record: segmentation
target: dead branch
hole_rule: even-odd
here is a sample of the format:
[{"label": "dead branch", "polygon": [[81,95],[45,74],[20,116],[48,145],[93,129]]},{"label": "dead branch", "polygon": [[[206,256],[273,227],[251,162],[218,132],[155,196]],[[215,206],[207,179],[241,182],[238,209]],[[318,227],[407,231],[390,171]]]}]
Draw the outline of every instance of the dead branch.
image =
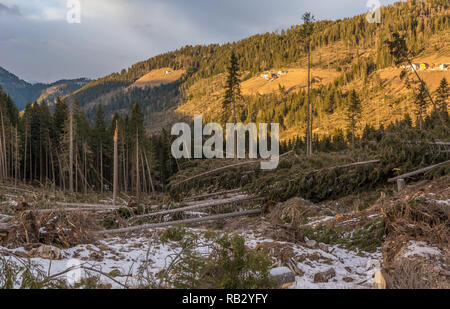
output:
[{"label": "dead branch", "polygon": [[225,214],[209,216],[208,217],[188,219],[169,222],[142,225],[138,226],[134,226],[125,228],[111,230],[99,231],[95,234],[101,235],[125,233],[149,229],[165,227],[177,225],[192,224],[203,222],[211,221],[228,218],[234,217],[251,215],[256,214],[260,214],[262,210],[256,209],[254,210],[250,210]]}]

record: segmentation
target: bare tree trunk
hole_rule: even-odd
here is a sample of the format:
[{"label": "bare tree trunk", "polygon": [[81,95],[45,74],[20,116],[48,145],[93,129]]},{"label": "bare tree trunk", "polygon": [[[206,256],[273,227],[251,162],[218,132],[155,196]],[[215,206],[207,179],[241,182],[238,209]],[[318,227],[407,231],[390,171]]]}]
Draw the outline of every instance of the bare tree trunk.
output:
[{"label": "bare tree trunk", "polygon": [[6,148],[6,138],[4,121],[3,116],[3,111],[4,110],[0,109],[0,113],[2,129],[2,144],[3,150],[2,148],[3,158],[2,156],[3,164],[3,178],[6,179],[8,178],[8,172]]},{"label": "bare tree trunk", "polygon": [[29,161],[30,159],[30,183],[32,183],[33,179],[33,172],[32,174],[33,169],[32,166],[33,168],[32,161],[32,144],[31,140],[32,142],[31,131],[31,124],[30,126],[30,150],[29,154],[30,158]]},{"label": "bare tree trunk", "polygon": [[2,137],[0,140],[0,181],[3,181],[4,179],[4,169],[3,158],[3,154]]},{"label": "bare tree trunk", "polygon": [[308,67],[307,88],[307,139],[307,156],[313,155],[312,154],[312,124],[311,126],[312,120],[311,107],[310,92],[311,80],[310,76],[311,58],[311,44],[309,40],[308,43]]},{"label": "bare tree trunk", "polygon": [[116,124],[114,138],[114,144],[113,173],[113,205],[116,205],[118,186],[118,123],[116,120]]},{"label": "bare tree trunk", "polygon": [[142,153],[140,153],[140,163],[142,167],[141,178],[142,176],[142,189],[145,194],[149,194],[148,193],[147,187],[148,189],[147,182],[148,184],[145,173],[145,168],[144,161]]},{"label": "bare tree trunk", "polygon": [[[234,159],[236,160],[238,159],[237,144],[238,146],[237,137],[237,132],[235,129],[234,134],[234,138],[233,136],[234,142]],[[236,97],[234,97],[233,100],[233,122],[235,126],[237,122],[236,113]]]},{"label": "bare tree trunk", "polygon": [[17,123],[15,130],[15,187],[17,187],[18,180],[19,174],[19,155],[18,136],[18,125]]},{"label": "bare tree trunk", "polygon": [[52,174],[52,182],[54,185],[56,190],[56,184],[55,167],[54,162],[52,149],[53,149],[49,135],[47,136],[50,150],[50,158]]},{"label": "bare tree trunk", "polygon": [[26,177],[27,155],[27,143],[28,127],[28,123],[26,123],[25,126],[25,135],[24,152],[24,176],[23,180],[25,184],[26,181]]},{"label": "bare tree trunk", "polygon": [[58,153],[57,152],[57,157],[59,169],[60,185],[60,186],[64,192],[66,189],[66,185],[65,176],[63,172],[63,165],[60,157]]},{"label": "bare tree trunk", "polygon": [[104,187],[103,176],[103,154],[102,143],[101,141],[100,150],[100,177],[101,193],[103,194]]},{"label": "bare tree trunk", "polygon": [[83,151],[84,175],[84,194],[87,195],[87,165],[86,160],[87,162],[87,158],[86,151],[87,153],[86,146],[86,142],[84,142],[83,145]]},{"label": "bare tree trunk", "polygon": [[[78,150],[75,154],[75,189],[74,187],[75,192],[78,192],[79,187],[78,184],[78,175],[79,171],[78,158]],[[76,145],[76,149],[78,148]]]},{"label": "bare tree trunk", "polygon": [[69,192],[72,193],[74,192],[73,181],[73,130],[73,104],[74,103],[70,102],[69,107]]},{"label": "bare tree trunk", "polygon": [[127,150],[125,146],[125,142],[123,140],[122,143],[122,148],[123,150],[122,155],[123,173],[123,187],[125,192],[129,191],[128,190],[128,176],[127,171],[128,167],[127,162],[126,156],[127,158]]},{"label": "bare tree trunk", "polygon": [[139,154],[139,133],[137,128],[136,133],[136,198],[139,203],[140,197],[140,173]]},{"label": "bare tree trunk", "polygon": [[39,180],[42,185],[43,183],[43,157],[42,140],[42,133],[40,128],[39,133],[39,175]]},{"label": "bare tree trunk", "polygon": [[153,194],[155,191],[153,182],[151,172],[151,165],[150,165],[146,154],[144,150],[144,155],[148,171],[148,174],[149,178],[152,191]]}]

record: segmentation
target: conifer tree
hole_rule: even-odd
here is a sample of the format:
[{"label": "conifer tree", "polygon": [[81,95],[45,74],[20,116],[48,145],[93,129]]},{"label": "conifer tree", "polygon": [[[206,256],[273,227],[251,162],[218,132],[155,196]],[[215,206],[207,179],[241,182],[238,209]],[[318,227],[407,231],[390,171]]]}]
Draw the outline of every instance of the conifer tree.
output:
[{"label": "conifer tree", "polygon": [[[237,122],[237,101],[242,99],[241,91],[240,86],[240,77],[238,59],[234,51],[232,51],[229,62],[229,65],[227,69],[227,78],[225,86],[225,94],[223,102],[223,107],[226,113],[232,104],[233,112],[233,123],[236,124]],[[234,138],[234,157],[237,158],[237,135],[235,131]]]},{"label": "conifer tree", "polygon": [[305,44],[305,49],[307,53],[308,63],[307,92],[308,90],[307,99],[307,129],[306,133],[307,145],[307,154],[308,156],[312,155],[312,115],[311,92],[311,75],[310,71],[311,67],[311,38],[314,32],[314,16],[309,12],[305,12],[302,17],[303,23],[301,30],[301,35],[303,40]]},{"label": "conifer tree", "polygon": [[385,41],[388,46],[390,53],[393,57],[396,65],[399,65],[407,63],[412,69],[416,77],[420,84],[420,91],[423,91],[426,96],[432,103],[435,111],[438,115],[440,120],[443,127],[448,130],[448,128],[442,115],[438,112],[438,108],[429,91],[425,83],[416,70],[412,63],[407,43],[404,35],[400,35],[397,31],[392,34],[392,39]]},{"label": "conifer tree", "polygon": [[349,97],[349,103],[348,107],[347,112],[348,125],[351,132],[352,138],[352,143],[354,146],[355,131],[358,123],[361,117],[361,103],[359,98],[358,95],[355,90],[352,90]]},{"label": "conifer tree", "polygon": [[234,51],[231,54],[228,67],[227,68],[227,78],[225,88],[225,94],[223,102],[223,107],[227,110],[232,104],[233,112],[233,123],[237,123],[237,100],[242,99],[240,85],[240,79],[238,59]]},{"label": "conifer tree", "polygon": [[448,109],[448,103],[450,95],[450,89],[447,81],[445,77],[441,80],[441,81],[439,86],[436,91],[436,104],[438,105],[440,112],[444,114],[444,117],[447,113]]},{"label": "conifer tree", "polygon": [[419,86],[414,95],[414,103],[416,106],[416,114],[418,118],[419,126],[420,130],[424,129],[423,128],[423,118],[426,112],[427,103],[426,100],[427,96],[425,87],[423,84],[419,84]]}]

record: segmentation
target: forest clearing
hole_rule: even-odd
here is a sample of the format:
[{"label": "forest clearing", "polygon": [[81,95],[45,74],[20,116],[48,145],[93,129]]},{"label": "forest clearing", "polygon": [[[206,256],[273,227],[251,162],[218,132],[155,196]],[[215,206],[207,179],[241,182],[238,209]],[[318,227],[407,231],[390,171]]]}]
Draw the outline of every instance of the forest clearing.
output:
[{"label": "forest clearing", "polygon": [[[444,176],[411,184],[397,193],[396,183],[364,194],[350,194],[336,200],[313,203],[297,196],[278,203],[243,192],[239,189],[198,192],[179,200],[162,195],[144,197],[139,204],[125,195],[120,195],[115,206],[111,194],[77,194],[70,198],[63,192],[9,183],[0,187],[0,247],[3,270],[0,274],[0,282],[5,287],[15,287],[150,288],[219,288],[221,282],[192,280],[199,274],[188,274],[192,257],[210,259],[226,237],[239,237],[248,252],[266,260],[266,277],[258,278],[261,287],[285,288],[425,288],[431,287],[448,288],[449,234],[450,177]],[[341,165],[345,169],[353,169],[380,163],[376,160],[357,164]],[[374,282],[373,275],[378,271],[383,271],[385,283]],[[183,279],[178,272],[183,269]]]},{"label": "forest clearing", "polygon": [[[365,13],[351,6],[353,17],[339,17],[336,1],[320,6],[332,8],[331,19],[317,20],[309,10],[293,18],[283,5],[249,7],[241,12],[229,1],[201,6],[195,0],[184,8],[181,1],[164,1],[154,9],[148,6],[153,1],[108,1],[107,10],[99,14],[104,1],[87,1],[82,5],[90,11],[76,22],[76,5],[69,10],[67,25],[62,23],[60,1],[37,8],[33,2],[23,1],[19,6],[0,3],[0,27],[22,32],[16,25],[30,25],[29,30],[45,26],[41,39],[15,38],[12,32],[0,37],[1,50],[29,40],[32,50],[10,49],[0,61],[20,74],[22,78],[0,67],[0,289],[152,289],[191,290],[201,289],[228,290],[279,289],[284,293],[305,289],[450,289],[450,57],[450,0],[396,1]],[[58,40],[48,36],[54,29],[66,34]],[[110,13],[114,24],[99,17]],[[288,1],[290,6],[303,5],[300,1]],[[60,79],[87,74],[88,78]],[[164,6],[173,4],[178,8],[172,11]],[[45,57],[38,55],[41,48],[45,49]],[[171,296],[168,303],[182,299]],[[250,4],[240,1],[239,8]]]}]

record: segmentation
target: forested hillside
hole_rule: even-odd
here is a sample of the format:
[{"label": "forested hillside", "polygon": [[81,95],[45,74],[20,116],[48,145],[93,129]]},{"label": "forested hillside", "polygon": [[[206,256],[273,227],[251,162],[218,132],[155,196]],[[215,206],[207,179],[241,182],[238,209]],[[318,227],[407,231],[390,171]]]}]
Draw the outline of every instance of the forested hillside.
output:
[{"label": "forested hillside", "polygon": [[[303,26],[294,26],[279,32],[256,35],[238,42],[221,45],[214,44],[206,46],[186,46],[176,51],[160,55],[136,64],[129,68],[92,82],[73,94],[82,107],[86,106],[90,110],[88,114],[92,116],[95,105],[101,102],[109,112],[108,119],[112,116],[113,111],[127,109],[130,103],[145,98],[144,110],[155,101],[177,101],[181,104],[189,100],[188,93],[190,88],[205,79],[215,79],[225,72],[228,59],[232,50],[239,56],[239,64],[244,81],[267,70],[285,67],[301,67],[305,65],[305,50],[301,34]],[[382,8],[382,24],[368,23],[365,15],[334,21],[319,21],[315,23],[315,30],[312,37],[313,62],[316,67],[343,74],[333,85],[340,86],[355,79],[365,79],[374,71],[383,69],[392,65],[392,60],[384,41],[394,31],[404,33],[413,56],[420,55],[429,45],[430,38],[447,32],[450,27],[449,8],[449,0],[401,2]],[[125,88],[147,73],[161,67],[170,67],[175,70],[183,68],[186,72],[179,86],[179,91],[174,92],[172,87],[150,92],[141,90],[125,93]],[[442,40],[433,46],[438,53],[445,44],[446,40]],[[162,109],[149,107],[147,117],[151,117],[150,112]],[[164,108],[171,108],[173,104],[166,104]],[[206,86],[201,92],[209,91]],[[333,90],[327,96],[333,96]]]},{"label": "forested hillside", "polygon": [[88,79],[83,78],[71,80],[62,80],[49,84],[40,83],[32,84],[20,79],[13,74],[0,67],[0,84],[5,92],[12,98],[19,110],[23,110],[27,103],[32,103],[36,101],[49,103],[53,103],[57,97],[65,96],[79,89],[88,83]]}]

